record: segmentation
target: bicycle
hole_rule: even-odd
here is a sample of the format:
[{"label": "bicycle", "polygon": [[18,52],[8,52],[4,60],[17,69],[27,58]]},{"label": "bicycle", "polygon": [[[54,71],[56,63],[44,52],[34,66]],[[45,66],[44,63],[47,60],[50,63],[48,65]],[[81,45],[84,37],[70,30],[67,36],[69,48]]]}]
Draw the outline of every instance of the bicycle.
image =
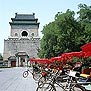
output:
[{"label": "bicycle", "polygon": [[44,84],[45,83],[46,83],[52,79],[53,73],[49,70],[47,71],[42,71],[41,74],[42,75],[40,79],[38,81],[38,86],[40,86]]},{"label": "bicycle", "polygon": [[33,71],[34,70],[32,70],[28,67],[26,71],[23,72],[23,77],[26,78],[29,74],[30,72],[32,75]]},{"label": "bicycle", "polygon": [[[55,84],[59,85],[57,86],[60,87],[61,91],[86,91],[86,89],[82,86],[86,84],[91,84],[91,83],[87,82],[89,83],[85,82],[87,83],[80,83],[82,82],[78,83],[77,80],[78,79],[80,78],[78,77],[75,76],[75,77],[71,75],[67,74],[65,78],[65,76],[61,76],[62,79],[65,79],[65,81],[61,82],[57,82],[55,78],[55,75],[51,82],[42,84],[41,86],[38,86],[36,91],[60,91],[59,90],[55,85]],[[46,85],[46,86],[45,87],[45,85]],[[49,89],[50,90],[48,90],[48,89]]]},{"label": "bicycle", "polygon": [[28,77],[29,73],[31,73],[33,77],[34,80],[38,81],[41,77],[41,75],[40,70],[36,71],[32,70],[34,69],[27,68],[27,70],[23,72],[23,76],[24,78]]}]

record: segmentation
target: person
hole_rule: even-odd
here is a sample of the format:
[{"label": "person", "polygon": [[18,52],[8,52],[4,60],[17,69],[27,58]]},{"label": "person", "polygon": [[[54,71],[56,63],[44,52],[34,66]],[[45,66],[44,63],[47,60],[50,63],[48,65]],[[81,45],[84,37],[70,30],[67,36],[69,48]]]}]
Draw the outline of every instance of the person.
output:
[{"label": "person", "polygon": [[70,65],[66,64],[63,66],[62,72],[62,76],[63,75],[67,74],[70,70]]},{"label": "person", "polygon": [[77,62],[73,68],[73,71],[76,71],[80,73],[82,72],[82,68],[83,66],[81,62]]},{"label": "person", "polygon": [[33,64],[33,72],[38,72],[39,70],[38,66],[37,65],[36,63],[34,66]]}]

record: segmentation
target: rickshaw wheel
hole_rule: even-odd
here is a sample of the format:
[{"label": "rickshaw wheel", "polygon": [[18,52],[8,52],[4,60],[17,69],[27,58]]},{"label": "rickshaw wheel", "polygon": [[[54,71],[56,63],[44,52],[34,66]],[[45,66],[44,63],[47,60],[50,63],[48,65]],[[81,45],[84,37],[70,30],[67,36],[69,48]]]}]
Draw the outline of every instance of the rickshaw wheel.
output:
[{"label": "rickshaw wheel", "polygon": [[25,71],[23,72],[23,76],[25,79],[28,75],[29,74],[28,71]]}]

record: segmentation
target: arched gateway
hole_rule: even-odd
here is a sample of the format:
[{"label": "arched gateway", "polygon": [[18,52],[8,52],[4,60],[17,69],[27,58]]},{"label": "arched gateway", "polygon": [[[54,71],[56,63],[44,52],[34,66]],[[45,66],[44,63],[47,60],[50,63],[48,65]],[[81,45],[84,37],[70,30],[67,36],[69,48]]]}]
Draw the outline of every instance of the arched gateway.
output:
[{"label": "arched gateway", "polygon": [[40,39],[38,31],[39,25],[38,19],[34,17],[36,16],[35,15],[34,13],[32,14],[17,14],[16,12],[15,17],[16,18],[11,18],[12,21],[10,22],[9,23],[11,27],[10,36],[11,37],[7,37],[9,38],[4,40],[4,45],[3,60],[6,64],[7,61],[8,63],[7,62],[8,66],[17,66],[21,67],[19,66],[24,66],[26,65],[29,58],[38,57],[38,48],[40,48]]},{"label": "arched gateway", "polygon": [[28,64],[28,59],[29,57],[26,52],[19,52],[15,54],[16,56],[16,66],[21,67],[29,65]]}]

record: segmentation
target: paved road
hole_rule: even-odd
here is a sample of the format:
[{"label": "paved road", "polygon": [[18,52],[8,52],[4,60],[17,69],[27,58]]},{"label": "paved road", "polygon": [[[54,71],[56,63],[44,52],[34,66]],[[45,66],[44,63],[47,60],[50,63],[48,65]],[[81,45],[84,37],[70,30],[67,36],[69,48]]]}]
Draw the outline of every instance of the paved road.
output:
[{"label": "paved road", "polygon": [[0,91],[35,91],[37,86],[36,82],[34,81],[31,74],[26,78],[24,78],[22,77],[22,73],[23,73],[25,69],[26,71],[26,68],[18,67],[20,68],[16,67],[18,68],[12,68],[0,69]]}]

